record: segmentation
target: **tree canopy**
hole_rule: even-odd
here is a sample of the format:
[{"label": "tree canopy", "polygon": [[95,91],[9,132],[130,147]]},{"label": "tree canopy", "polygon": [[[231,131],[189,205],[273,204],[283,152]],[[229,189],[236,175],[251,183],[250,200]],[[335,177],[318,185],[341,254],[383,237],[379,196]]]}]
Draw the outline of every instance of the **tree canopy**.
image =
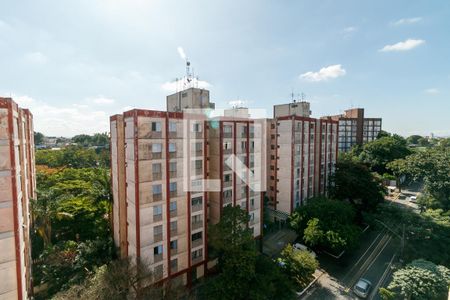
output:
[{"label": "tree canopy", "polygon": [[443,266],[433,264],[435,263],[420,259],[413,261],[404,267],[394,272],[392,280],[386,289],[391,292],[387,298],[391,297],[391,299],[397,298],[398,295],[405,299],[418,299],[422,300],[446,299],[448,294],[448,288],[450,284],[450,270]]},{"label": "tree canopy", "polygon": [[356,215],[354,209],[350,204],[340,201],[323,198],[313,198],[308,200],[307,204],[296,209],[290,218],[290,225],[299,235],[308,246],[322,248],[329,251],[338,252],[344,250],[351,249],[356,246],[359,238],[360,230],[355,224],[355,219]]}]

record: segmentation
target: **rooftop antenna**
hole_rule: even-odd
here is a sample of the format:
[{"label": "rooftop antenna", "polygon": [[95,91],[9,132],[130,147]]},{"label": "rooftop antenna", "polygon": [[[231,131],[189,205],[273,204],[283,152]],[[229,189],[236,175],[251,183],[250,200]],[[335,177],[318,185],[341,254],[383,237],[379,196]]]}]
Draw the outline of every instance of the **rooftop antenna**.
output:
[{"label": "rooftop antenna", "polygon": [[306,95],[302,92],[301,95],[301,101],[303,102],[305,98]]},{"label": "rooftop antenna", "polygon": [[291,91],[291,95],[290,93],[291,97],[291,101],[295,103],[296,101],[294,97],[294,91],[292,87]]}]

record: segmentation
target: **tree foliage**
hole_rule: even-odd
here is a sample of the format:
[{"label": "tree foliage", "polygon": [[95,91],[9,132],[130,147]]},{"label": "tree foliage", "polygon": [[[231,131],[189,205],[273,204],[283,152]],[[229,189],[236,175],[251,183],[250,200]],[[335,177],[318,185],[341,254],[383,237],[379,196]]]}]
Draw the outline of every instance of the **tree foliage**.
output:
[{"label": "tree foliage", "polygon": [[44,138],[44,134],[43,134],[39,132],[34,132],[34,141],[35,145],[39,145],[43,143]]},{"label": "tree foliage", "polygon": [[51,168],[67,167],[72,168],[86,168],[105,167],[109,167],[110,161],[109,149],[100,149],[84,148],[76,146],[70,146],[65,148],[57,150],[40,150],[36,151],[36,156],[35,160],[37,165],[45,165]]},{"label": "tree foliage", "polygon": [[[223,210],[221,220],[217,224],[210,227],[209,239],[211,247],[218,257],[218,267],[219,273],[215,278],[208,280],[205,290],[205,299],[273,299],[280,294],[284,295],[285,299],[291,299],[293,294],[291,286],[285,282],[287,278],[277,269],[273,262],[262,257],[257,253],[251,231],[246,225],[249,219],[248,214],[239,207],[226,206]],[[271,273],[263,272],[270,269]]]},{"label": "tree foliage", "polygon": [[443,266],[438,266],[431,262],[420,259],[413,261],[405,267],[394,272],[392,280],[388,286],[387,290],[394,294],[400,296],[405,299],[419,299],[423,300],[446,299],[448,294],[448,289],[450,282],[450,270]]},{"label": "tree foliage", "polygon": [[303,289],[313,280],[313,274],[319,265],[317,261],[308,251],[298,250],[293,248],[289,243],[281,252],[281,256],[278,260],[292,280],[299,285],[300,288]]},{"label": "tree foliage", "polygon": [[336,172],[330,177],[330,194],[332,198],[342,200],[348,200],[358,211],[369,211],[374,210],[379,203],[383,201],[384,188],[382,186],[380,180],[371,173],[366,166],[347,157],[344,157],[336,163]]},{"label": "tree foliage", "polygon": [[364,144],[361,151],[358,156],[358,160],[363,163],[370,167],[371,170],[379,174],[383,174],[390,171],[385,166],[390,162],[399,159],[404,158],[412,153],[407,146],[406,140],[400,136],[394,134],[393,136],[386,137],[382,137],[371,142]]},{"label": "tree foliage", "polygon": [[314,198],[309,200],[307,204],[296,209],[290,218],[290,225],[309,246],[322,248],[329,251],[338,252],[355,247],[358,241],[360,230],[355,224],[355,211],[350,204],[340,201],[323,198]]},{"label": "tree foliage", "polygon": [[89,135],[83,134],[77,135],[72,138],[72,142],[84,147],[95,146],[105,146],[109,145],[109,137],[107,133],[97,133],[93,135]]}]

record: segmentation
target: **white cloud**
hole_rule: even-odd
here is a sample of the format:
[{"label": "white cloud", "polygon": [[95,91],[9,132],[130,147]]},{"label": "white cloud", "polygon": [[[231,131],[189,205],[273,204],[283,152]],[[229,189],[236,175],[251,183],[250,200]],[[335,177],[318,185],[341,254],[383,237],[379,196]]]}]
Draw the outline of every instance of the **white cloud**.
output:
[{"label": "white cloud", "polygon": [[321,68],[318,72],[314,72],[310,71],[300,75],[300,78],[308,81],[315,82],[324,81],[346,75],[346,70],[342,68],[343,67],[339,64],[335,64],[337,65],[329,65],[331,66]]},{"label": "white cloud", "polygon": [[401,51],[407,51],[415,48],[425,43],[425,40],[417,39],[408,39],[405,41],[394,44],[384,46],[383,48],[378,51],[382,52]]},{"label": "white cloud", "polygon": [[183,60],[186,60],[187,57],[185,53],[183,48],[180,46],[176,48],[178,49],[177,50],[180,56]]},{"label": "white cloud", "polygon": [[345,28],[344,28],[343,32],[349,34],[349,33],[353,33],[357,31],[358,29],[356,27],[350,26]]},{"label": "white cloud", "polygon": [[102,96],[98,96],[100,97],[94,98],[91,100],[93,103],[103,105],[112,104],[116,101],[114,99],[108,98]]},{"label": "white cloud", "polygon": [[392,25],[398,26],[400,25],[404,25],[416,23],[422,21],[422,18],[420,17],[415,17],[413,18],[403,18],[398,20],[394,22],[392,22]]},{"label": "white cloud", "polygon": [[32,52],[25,54],[25,56],[24,57],[26,61],[33,64],[37,64],[39,65],[47,63],[48,59],[43,53],[39,52]]},{"label": "white cloud", "polygon": [[180,91],[186,88],[191,87],[197,87],[203,89],[207,89],[213,86],[209,83],[205,81],[199,80],[195,78],[194,78],[192,82],[189,84],[185,84],[185,79],[177,81],[167,82],[161,85],[161,88],[166,91],[173,92]]},{"label": "white cloud", "polygon": [[430,89],[426,89],[425,92],[425,93],[435,95],[435,94],[439,94],[439,90],[435,88],[428,88]]}]

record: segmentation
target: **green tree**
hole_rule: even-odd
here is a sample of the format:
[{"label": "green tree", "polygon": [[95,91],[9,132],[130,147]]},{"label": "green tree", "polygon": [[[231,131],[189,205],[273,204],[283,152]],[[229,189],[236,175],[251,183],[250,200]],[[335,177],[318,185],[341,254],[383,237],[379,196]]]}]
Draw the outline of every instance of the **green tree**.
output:
[{"label": "green tree", "polygon": [[405,159],[398,159],[393,161],[392,161],[387,164],[387,169],[390,170],[395,177],[396,179],[396,186],[401,192],[401,181],[400,183],[401,178],[407,175],[408,174],[408,170],[407,163]]},{"label": "green tree", "polygon": [[397,135],[392,136],[380,138],[368,143],[364,144],[358,158],[360,161],[369,166],[371,170],[379,174],[383,174],[390,171],[385,167],[388,163],[397,159],[405,158],[407,156],[412,152],[407,148],[407,143],[405,139]]},{"label": "green tree", "polygon": [[423,139],[423,137],[419,135],[412,135],[410,136],[406,139],[406,140],[408,144],[412,144],[415,145],[419,144],[419,140]]},{"label": "green tree", "polygon": [[342,200],[348,200],[357,210],[359,214],[362,211],[370,211],[375,209],[377,205],[383,201],[383,196],[385,192],[379,179],[374,176],[367,168],[367,167],[351,159],[345,157],[337,162],[335,173],[330,178],[330,194],[332,198]]},{"label": "green tree", "polygon": [[313,198],[308,200],[307,204],[299,207],[291,216],[289,220],[290,225],[305,242],[308,246],[315,246],[329,251],[338,252],[345,250],[354,248],[358,242],[360,232],[359,228],[354,224],[356,219],[354,209],[350,204],[340,201],[323,198]]},{"label": "green tree", "polygon": [[42,133],[38,132],[34,132],[34,141],[35,145],[39,145],[43,143],[44,139],[45,136]]},{"label": "green tree", "polygon": [[388,290],[405,299],[419,299],[423,300],[446,299],[448,294],[448,289],[450,282],[450,270],[443,266],[437,266],[433,263],[425,260],[420,259],[413,261],[405,267],[394,272],[392,280],[388,286]]},{"label": "green tree", "polygon": [[289,276],[298,284],[301,289],[305,288],[313,279],[313,274],[319,265],[316,259],[307,251],[303,251],[294,249],[289,243],[282,251],[279,261],[283,266]]}]

